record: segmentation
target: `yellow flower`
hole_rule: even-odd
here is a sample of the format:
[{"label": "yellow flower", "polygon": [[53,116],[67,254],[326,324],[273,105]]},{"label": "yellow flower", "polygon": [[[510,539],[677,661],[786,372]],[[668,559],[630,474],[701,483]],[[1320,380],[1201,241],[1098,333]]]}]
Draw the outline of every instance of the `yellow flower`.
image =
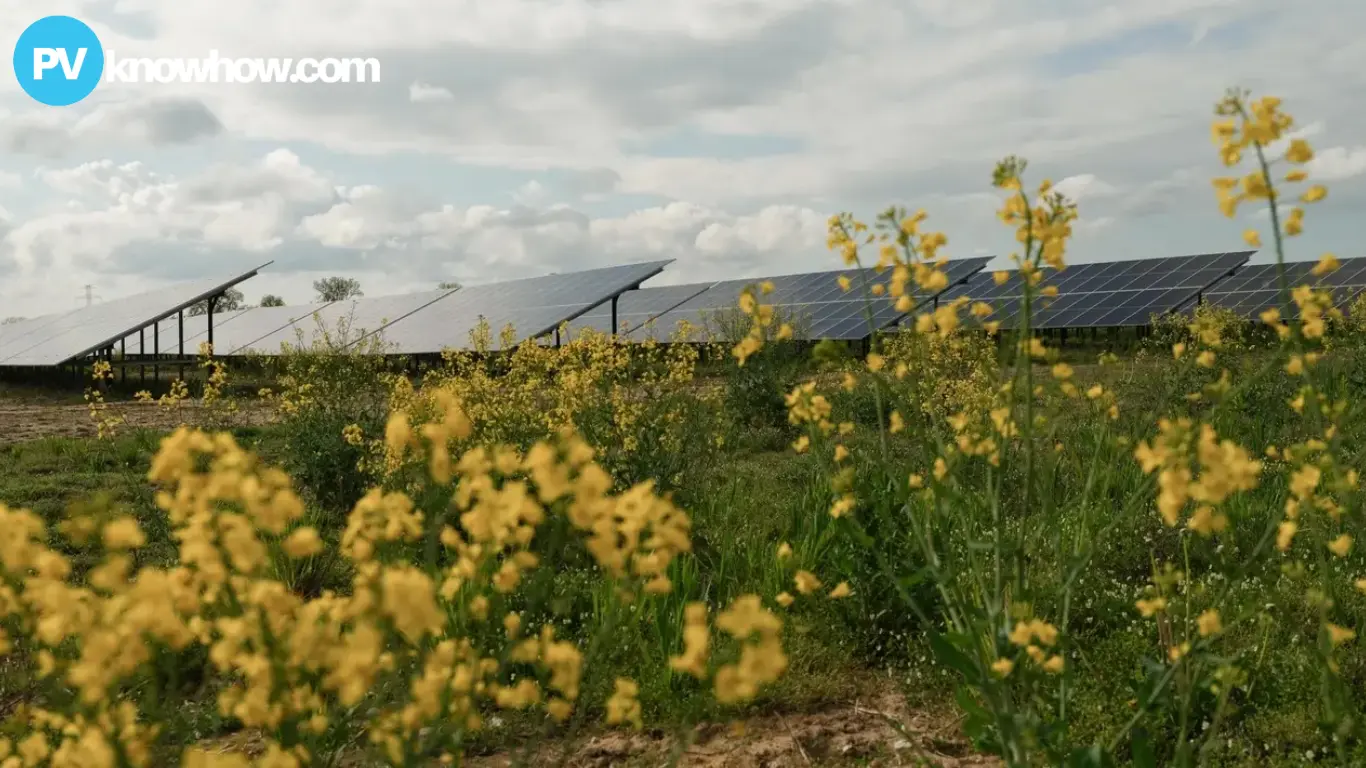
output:
[{"label": "yellow flower", "polygon": [[1256,248],[1260,248],[1262,244],[1258,231],[1254,229],[1248,229],[1243,234],[1243,238],[1250,247]]},{"label": "yellow flower", "polygon": [[895,410],[891,412],[889,419],[889,429],[890,433],[894,434],[898,433],[904,429],[904,422],[903,418],[899,412]]},{"label": "yellow flower", "polygon": [[851,283],[848,277],[843,275],[837,278],[837,282],[840,288],[844,292],[849,292],[851,289]]},{"label": "yellow flower", "polygon": [[1296,164],[1304,164],[1313,159],[1314,153],[1308,142],[1303,139],[1293,139],[1285,154],[1285,159],[1290,162]]},{"label": "yellow flower", "polygon": [[792,595],[786,592],[781,592],[775,597],[775,601],[781,606],[785,608],[790,607],[796,599]]},{"label": "yellow flower", "polygon": [[1072,377],[1074,372],[1072,367],[1065,363],[1056,363],[1052,369],[1052,374],[1054,378],[1061,380],[1066,380]]},{"label": "yellow flower", "polygon": [[852,590],[847,582],[842,581],[829,593],[829,597],[833,599],[840,599],[852,595]]},{"label": "yellow flower", "polygon": [[1050,674],[1057,674],[1063,671],[1065,664],[1064,659],[1059,655],[1053,655],[1044,662],[1043,669]]},{"label": "yellow flower", "polygon": [[1197,618],[1197,626],[1199,634],[1203,637],[1207,637],[1220,633],[1222,629],[1221,617],[1218,611],[1214,609],[1209,609],[1200,614]]},{"label": "yellow flower", "polygon": [[1141,615],[1146,618],[1154,616],[1156,614],[1165,610],[1168,604],[1166,599],[1162,597],[1156,597],[1149,599],[1140,599],[1135,604]]},{"label": "yellow flower", "polygon": [[1186,344],[1178,342],[1173,344],[1172,351],[1174,359],[1180,359],[1184,354],[1186,350]]},{"label": "yellow flower", "polygon": [[1312,274],[1316,276],[1322,276],[1335,271],[1340,268],[1340,263],[1333,253],[1325,253],[1320,259],[1312,270]]},{"label": "yellow flower", "polygon": [[992,670],[999,678],[1004,678],[1010,675],[1014,667],[1014,662],[1008,659],[1000,658],[991,665]]},{"label": "yellow flower", "polygon": [[1001,286],[1010,280],[1010,273],[1006,271],[997,271],[993,273],[993,280],[997,286]]},{"label": "yellow flower", "polygon": [[1283,552],[1288,550],[1298,529],[1297,523],[1292,520],[1285,520],[1278,525],[1278,531],[1276,547]]},{"label": "yellow flower", "polygon": [[834,461],[838,463],[847,460],[850,454],[848,450],[844,445],[841,444],[836,446],[834,453]]},{"label": "yellow flower", "polygon": [[110,522],[104,527],[103,534],[104,543],[107,548],[115,550],[134,549],[145,545],[146,539],[137,522],[132,517],[124,516]]},{"label": "yellow flower", "polygon": [[606,703],[606,721],[609,725],[618,724],[629,724],[634,728],[639,730],[642,726],[642,715],[641,706],[637,698],[639,691],[638,685],[632,680],[625,678],[617,678],[615,682],[615,689],[613,694]]},{"label": "yellow flower", "polygon": [[800,594],[807,595],[820,588],[821,584],[820,580],[813,574],[808,571],[800,570],[795,574],[794,581],[796,588]]},{"label": "yellow flower", "polygon": [[1356,634],[1353,630],[1336,625],[1332,623],[1328,623],[1324,626],[1329,635],[1330,640],[1333,646],[1338,646],[1350,641],[1355,638]]},{"label": "yellow flower", "polygon": [[316,530],[312,527],[305,526],[297,529],[288,536],[282,543],[282,548],[289,557],[298,559],[315,555],[322,551],[323,544]]},{"label": "yellow flower", "polygon": [[1332,553],[1338,557],[1345,557],[1351,550],[1353,543],[1353,539],[1351,535],[1344,533],[1327,544],[1328,548]]},{"label": "yellow flower", "polygon": [[833,503],[829,511],[831,517],[838,518],[843,516],[853,510],[857,504],[857,500],[855,496],[851,494],[846,494]]},{"label": "yellow flower", "polygon": [[881,370],[885,364],[885,359],[882,355],[875,353],[870,353],[867,357],[867,366],[870,371],[876,372]]},{"label": "yellow flower", "polygon": [[783,542],[778,546],[777,555],[778,559],[784,560],[793,555],[793,549],[787,542]]},{"label": "yellow flower", "polygon": [[1325,198],[1327,194],[1327,189],[1321,185],[1314,185],[1305,191],[1301,197],[1301,201],[1305,203],[1312,203],[1317,202]]}]

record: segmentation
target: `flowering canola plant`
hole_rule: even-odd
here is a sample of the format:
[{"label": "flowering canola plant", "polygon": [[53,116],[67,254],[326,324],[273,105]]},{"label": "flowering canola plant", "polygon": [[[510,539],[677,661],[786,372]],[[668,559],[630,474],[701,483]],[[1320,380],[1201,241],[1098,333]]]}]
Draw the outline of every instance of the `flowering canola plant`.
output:
[{"label": "flowering canola plant", "polygon": [[[328,751],[360,731],[378,756],[394,765],[417,764],[432,754],[449,761],[491,710],[537,708],[554,721],[567,721],[579,707],[588,656],[549,624],[525,627],[518,612],[493,613],[516,593],[525,575],[541,565],[531,546],[550,518],[566,520],[623,599],[671,592],[670,565],[691,550],[689,516],[644,483],[613,494],[614,479],[594,461],[594,450],[570,431],[521,451],[506,445],[476,445],[455,456],[450,449],[475,430],[455,396],[437,392],[438,419],[414,429],[402,412],[392,415],[383,439],[390,453],[421,457],[431,486],[449,489],[449,507],[430,519],[406,493],[375,488],[356,504],[335,547],[354,572],[349,590],[303,597],[280,579],[278,563],[321,556],[330,546],[314,527],[304,524],[305,507],[285,472],[264,465],[227,435],[182,428],[164,439],[148,474],[180,550],[174,566],[133,568],[146,538],[137,520],[109,510],[80,514],[51,530],[31,511],[0,506],[0,639],[7,653],[28,659],[41,675],[76,693],[67,710],[26,705],[18,716],[28,729],[22,738],[0,740],[0,765],[151,766],[161,728],[138,707],[138,674],[160,655],[200,648],[223,681],[216,698],[220,713],[266,735],[263,753],[251,764],[246,757],[189,747],[182,754],[184,766],[299,766],[332,759]],[[743,703],[784,672],[780,620],[753,596],[741,596],[713,624],[742,645],[734,663],[713,660],[712,624],[702,603],[689,607],[685,644],[671,664],[678,673],[713,682],[719,702]],[[606,706],[610,722],[641,723],[635,683],[622,678]],[[83,579],[75,576],[64,546],[99,553],[98,563]],[[411,558],[412,546],[434,535],[441,555],[426,563]],[[501,633],[476,631],[489,622],[502,623]]]}]

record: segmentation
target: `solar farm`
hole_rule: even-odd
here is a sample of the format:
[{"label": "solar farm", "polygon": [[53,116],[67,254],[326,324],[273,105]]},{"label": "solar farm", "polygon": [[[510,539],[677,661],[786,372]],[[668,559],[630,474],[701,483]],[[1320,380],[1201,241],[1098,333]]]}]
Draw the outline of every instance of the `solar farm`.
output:
[{"label": "solar farm", "polygon": [[[695,765],[892,765],[906,742],[859,701],[892,713],[911,700],[956,702],[945,681],[960,667],[1049,697],[1061,674],[1096,708],[1124,692],[1112,718],[1130,723],[1130,680],[1186,652],[1219,665],[1284,649],[1257,706],[1290,722],[1236,724],[1259,757],[1314,729],[1315,643],[1320,617],[1296,612],[1306,588],[1283,565],[1302,545],[1342,587],[1333,626],[1366,626],[1366,605],[1351,593],[1366,564],[1343,537],[1360,505],[1350,486],[1365,468],[1366,409],[1310,404],[1320,386],[1340,402],[1366,397],[1366,258],[1270,265],[1238,251],[1045,267],[1031,299],[1025,344],[1025,277],[978,257],[942,261],[942,287],[897,304],[892,269],[845,269],[686,282],[684,265],[658,260],[477,285],[298,305],[220,309],[218,299],[273,292],[271,264],[0,326],[0,502],[10,531],[35,530],[19,510],[32,508],[56,537],[91,519],[105,526],[102,540],[69,545],[100,586],[69,601],[114,617],[175,603],[111,584],[111,569],[136,561],[151,586],[219,569],[235,573],[220,589],[265,596],[294,692],[315,686],[339,725],[308,744],[337,765],[430,765],[440,761],[350,760],[371,717],[341,703],[331,666],[372,652],[373,666],[345,674],[378,678],[391,655],[394,684],[353,685],[350,698],[381,713],[433,678],[423,665],[456,643],[422,636],[405,613],[363,613],[394,601],[475,641],[517,656],[469,710],[511,725],[477,735],[480,752],[511,754],[538,728],[558,747],[562,725],[527,691],[568,703],[563,667],[541,675],[533,653],[591,660],[594,644],[610,650],[607,666],[586,660],[575,708],[593,739],[610,738],[625,690],[654,703],[639,718],[662,732],[738,695],[764,690],[743,717],[790,739],[791,762],[756,746],[756,759]],[[260,731],[223,691],[255,677],[220,664],[220,638],[251,630],[237,608],[205,599],[197,611],[225,616],[202,653],[163,652],[177,679],[148,676],[126,686],[129,698],[150,687],[173,708],[149,765],[169,765],[187,744],[228,745]],[[976,662],[976,639],[949,653],[925,634],[945,598],[926,577],[979,586],[1009,579],[1014,630],[992,624],[990,656]],[[0,665],[0,699],[59,695],[67,678],[39,675],[12,657]],[[1212,587],[1161,596],[1193,616],[1184,630],[1145,576],[1173,558]],[[306,610],[365,590],[350,621],[384,639],[362,649],[351,628]],[[974,745],[954,735],[963,715],[952,709],[935,720],[932,750],[972,756]],[[1213,604],[1228,572],[1250,560],[1260,584]],[[1086,562],[1092,572],[1060,615],[1055,583]],[[741,358],[755,321],[746,292],[773,313],[760,347]],[[596,751],[568,766],[669,764],[661,746],[646,762],[603,761]],[[1366,654],[1344,646],[1337,653],[1366,686]],[[1317,527],[1287,528],[1285,514],[1299,503]],[[754,676],[736,694],[712,666]],[[298,655],[310,642],[335,643],[316,664]],[[1235,629],[1240,616],[1263,616],[1251,631]],[[0,614],[0,644],[18,631]],[[714,660],[691,665],[701,646]]]},{"label": "solar farm", "polygon": [[[799,340],[863,341],[873,333],[894,330],[921,309],[964,297],[991,305],[1000,328],[1013,329],[1020,325],[1021,287],[1017,272],[1002,280],[986,268],[988,257],[950,260],[944,267],[950,285],[936,294],[921,296],[911,312],[898,312],[887,299],[868,299],[863,291],[888,281],[887,271],[845,270],[653,286],[647,283],[664,275],[672,262],[656,261],[479,285],[465,290],[440,290],[290,307],[257,307],[215,313],[213,299],[252,278],[269,279],[268,264],[238,274],[183,283],[155,291],[0,326],[0,369],[27,370],[87,365],[96,360],[116,360],[124,364],[182,365],[194,359],[203,343],[218,357],[271,356],[292,348],[311,348],[341,325],[347,329],[346,347],[379,339],[387,354],[420,356],[470,348],[477,327],[490,329],[489,350],[501,350],[503,328],[513,328],[513,345],[532,339],[555,344],[590,330],[632,341],[700,342],[718,337],[717,319],[736,307],[742,291],[767,281],[773,289],[762,301],[792,320]],[[1154,318],[1190,310],[1201,304],[1226,308],[1250,319],[1279,303],[1279,272],[1274,264],[1247,264],[1255,250],[1185,256],[1076,264],[1045,279],[1058,293],[1036,302],[1030,326],[1041,331],[1094,330],[1148,327]],[[1344,260],[1342,268],[1320,279],[1310,274],[1311,264],[1287,264],[1290,285],[1308,282],[1331,289],[1338,307],[1347,307],[1366,287],[1366,258]],[[186,309],[208,299],[209,312],[187,316]],[[839,284],[843,277],[855,290],[844,291]]]}]

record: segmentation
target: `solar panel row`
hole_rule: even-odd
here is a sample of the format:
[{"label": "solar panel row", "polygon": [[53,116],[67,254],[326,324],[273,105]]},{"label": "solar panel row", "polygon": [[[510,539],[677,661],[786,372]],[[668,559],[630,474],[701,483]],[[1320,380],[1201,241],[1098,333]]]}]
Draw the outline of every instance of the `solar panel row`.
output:
[{"label": "solar panel row", "polygon": [[[1030,326],[1039,329],[1127,327],[1148,325],[1152,316],[1175,312],[1246,262],[1253,251],[1236,252],[1152,259],[1074,264],[1059,272],[1049,270],[1042,285],[1055,287],[1058,294],[1052,298],[1035,295]],[[980,273],[961,286],[944,291],[939,300],[952,300],[961,296],[991,304],[995,311],[989,319],[1000,323],[1004,329],[1020,326],[1023,307],[1023,282],[1018,271],[1010,271],[1008,280],[998,285],[991,273]]]},{"label": "solar panel row", "polygon": [[228,277],[202,279],[181,283],[161,289],[14,324],[9,327],[0,343],[0,366],[56,366],[81,358],[117,343],[134,330],[219,293],[256,274],[263,266]]},{"label": "solar panel row", "polygon": [[[617,296],[617,329],[634,339],[672,337],[680,321],[696,328],[689,341],[727,335],[727,316],[734,317],[741,292],[765,279],[731,280],[640,289],[642,283],[661,272],[670,261],[658,261],[491,284],[454,291],[444,290],[293,307],[260,307],[214,314],[214,343],[220,354],[277,353],[283,348],[323,342],[345,347],[367,338],[380,339],[388,352],[423,355],[473,346],[477,328],[487,328],[489,348],[500,349],[503,327],[513,326],[513,343],[544,336],[567,321],[571,336],[590,328],[606,333],[612,331],[611,297]],[[1057,288],[1055,297],[1041,297],[1033,309],[1033,328],[1125,327],[1146,325],[1153,316],[1192,307],[1196,301],[1227,307],[1249,318],[1279,303],[1279,273],[1276,265],[1245,266],[1251,250],[1168,258],[1081,264],[1048,275],[1045,284]],[[182,332],[176,313],[257,273],[259,268],[239,275],[190,282],[85,308],[0,325],[0,366],[48,366],[64,364],[112,346],[133,354],[176,352]],[[857,288],[887,284],[889,272],[842,270],[771,277],[773,291],[762,298],[805,339],[863,339],[873,329],[887,328],[905,317],[886,296],[865,301],[863,289],[845,293],[838,283],[844,277]],[[994,318],[1007,328],[1019,325],[1022,289],[1018,272],[997,285],[993,274],[982,272],[988,258],[953,260],[946,267],[950,284],[942,293],[920,297],[922,303],[966,297],[995,304]],[[1286,264],[1287,282],[1332,288],[1339,307],[1366,293],[1366,258],[1342,260],[1341,269],[1320,278],[1311,274],[1313,263]],[[208,338],[208,316],[185,316],[183,334],[186,353]]]},{"label": "solar panel row", "polygon": [[[1246,318],[1255,318],[1268,308],[1281,306],[1280,269],[1276,264],[1260,264],[1245,267],[1205,292],[1203,298],[1206,303],[1231,310]],[[1311,274],[1316,262],[1297,262],[1284,265],[1287,288],[1308,283],[1320,289],[1332,289],[1335,306],[1345,308],[1366,290],[1366,258],[1341,259],[1339,269],[1322,276]]]},{"label": "solar panel row", "polygon": [[[874,285],[888,286],[891,272],[866,269],[796,274],[766,278],[774,286],[771,293],[758,297],[762,303],[772,305],[779,319],[792,325],[797,339],[855,340],[867,337],[873,329],[886,329],[906,314],[897,310],[891,296],[864,298]],[[631,338],[683,339],[680,331],[684,324],[690,329],[685,340],[700,341],[710,338],[729,338],[743,332],[744,321],[737,315],[740,293],[763,282],[765,277],[715,282],[672,308],[663,311],[631,329]],[[963,281],[985,267],[989,258],[970,258],[947,262],[944,268],[951,286]],[[841,277],[848,280],[853,289],[846,293],[840,285]],[[934,297],[927,294],[917,297],[922,303]]]},{"label": "solar panel row", "polygon": [[[616,330],[627,333],[634,331],[660,315],[669,311],[710,288],[714,282],[644,288],[623,293],[618,300]],[[613,331],[611,305],[609,301],[592,309],[568,325],[569,338],[576,338],[589,328],[603,334],[609,334]]]}]

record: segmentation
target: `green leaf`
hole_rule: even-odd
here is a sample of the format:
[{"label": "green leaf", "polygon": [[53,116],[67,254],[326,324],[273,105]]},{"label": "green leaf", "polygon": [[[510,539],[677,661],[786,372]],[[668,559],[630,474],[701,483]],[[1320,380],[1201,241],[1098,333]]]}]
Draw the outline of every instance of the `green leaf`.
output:
[{"label": "green leaf", "polygon": [[1157,762],[1151,739],[1146,730],[1140,727],[1134,730],[1131,739],[1132,758],[1135,768],[1156,768]]},{"label": "green leaf", "polygon": [[972,684],[978,683],[981,678],[978,670],[969,657],[960,650],[944,635],[936,633],[930,636],[930,645],[937,659],[942,663],[960,673],[966,681]]},{"label": "green leaf", "polygon": [[1074,750],[1069,756],[1067,763],[1068,768],[1110,768],[1115,764],[1098,744]]}]

